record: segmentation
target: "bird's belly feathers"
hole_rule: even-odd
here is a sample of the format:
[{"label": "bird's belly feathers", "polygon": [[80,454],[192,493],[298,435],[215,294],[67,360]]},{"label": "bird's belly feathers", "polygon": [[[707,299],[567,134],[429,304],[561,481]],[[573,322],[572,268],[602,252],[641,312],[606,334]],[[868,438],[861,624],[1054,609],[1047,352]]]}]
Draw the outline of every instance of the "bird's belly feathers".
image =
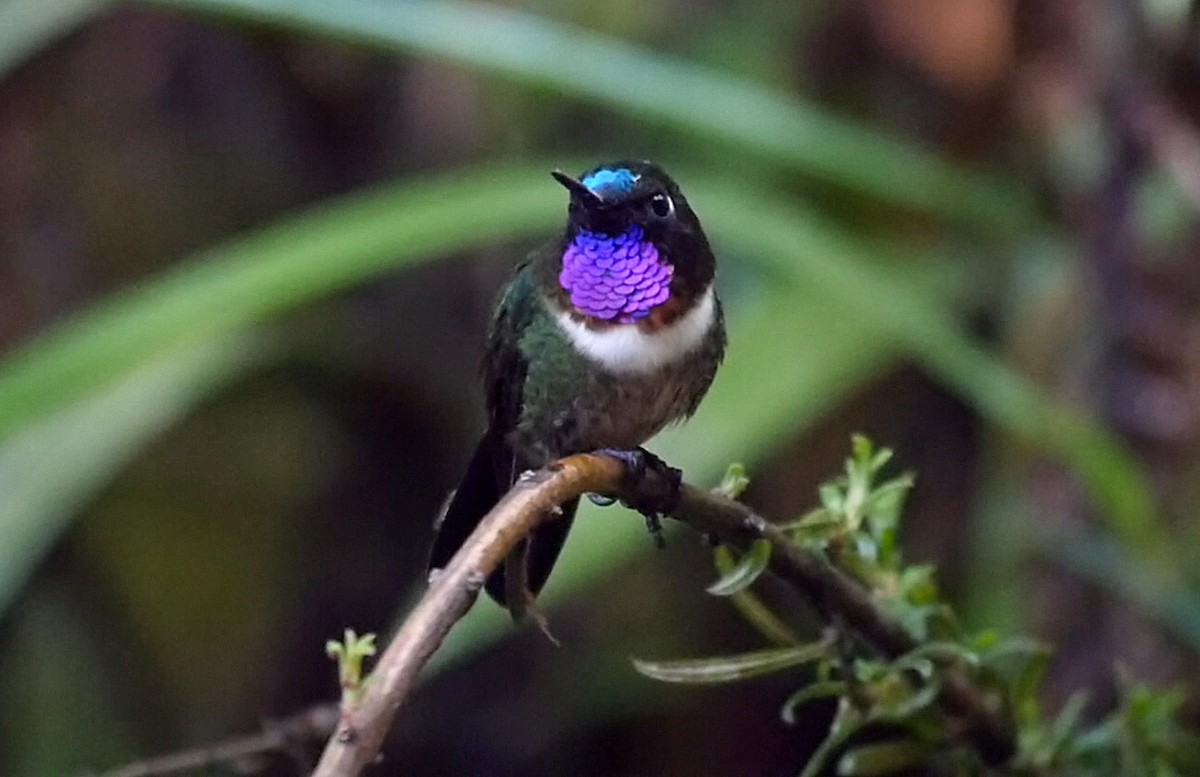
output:
[{"label": "bird's belly feathers", "polygon": [[528,393],[518,428],[517,446],[532,454],[534,459],[551,459],[572,453],[604,448],[630,449],[639,446],[669,423],[690,414],[706,389],[716,362],[710,369],[701,364],[694,365],[697,376],[684,371],[684,364],[671,365],[649,374],[620,376],[594,369],[575,374],[541,375],[537,368],[531,368],[530,380],[543,390]]},{"label": "bird's belly feathers", "polygon": [[604,447],[628,449],[642,444],[669,423],[687,414],[697,391],[701,392],[706,388],[693,386],[680,375],[665,371],[661,375],[602,379],[593,381],[572,402],[556,420],[564,433],[558,437],[568,449],[587,450]]},{"label": "bird's belly feathers", "polygon": [[628,349],[623,352],[627,364],[641,359],[644,369],[619,371],[579,349],[557,321],[546,319],[543,326],[531,327],[521,346],[531,356],[524,388],[523,406],[514,441],[529,459],[545,461],[565,455],[602,448],[636,448],[668,424],[692,414],[711,382],[720,360],[724,339],[718,312],[705,313],[704,328],[692,334],[682,350],[677,334],[673,353],[664,351],[662,341],[652,341],[649,356]]}]

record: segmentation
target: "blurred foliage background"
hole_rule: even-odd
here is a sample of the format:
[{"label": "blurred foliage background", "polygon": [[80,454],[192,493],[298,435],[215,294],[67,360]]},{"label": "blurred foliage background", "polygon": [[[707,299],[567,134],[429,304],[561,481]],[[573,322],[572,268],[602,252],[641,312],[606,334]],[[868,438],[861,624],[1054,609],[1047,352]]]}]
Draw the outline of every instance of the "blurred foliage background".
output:
[{"label": "blurred foliage background", "polygon": [[[79,774],[257,729],[261,722],[337,696],[335,673],[322,647],[345,626],[386,632],[421,586],[432,520],[483,424],[476,368],[493,296],[515,262],[562,223],[565,196],[546,173],[629,155],[656,159],[679,179],[717,247],[731,339],[729,359],[697,418],[651,445],[696,482],[713,482],[730,460],[745,460],[753,478],[748,503],[782,521],[814,505],[814,484],[839,468],[850,431],[866,431],[918,475],[905,536],[908,557],[938,563],[942,583],[974,625],[1028,630],[1056,646],[1049,703],[1088,687],[1094,716],[1113,703],[1118,665],[1146,681],[1195,683],[1200,627],[1197,449],[1200,444],[1200,118],[1198,5],[1180,0],[919,0],[466,3],[290,0],[0,0],[0,774]],[[664,687],[634,673],[628,660],[758,648],[762,642],[724,603],[702,593],[714,575],[701,541],[680,532],[657,554],[637,521],[611,508],[584,513],[546,594],[559,647],[483,602],[457,630],[416,700],[402,712],[388,755],[408,773],[794,774],[823,733],[818,723],[784,726],[777,711],[796,681],[782,676],[724,688]],[[264,768],[293,775],[297,766],[283,758]]]}]

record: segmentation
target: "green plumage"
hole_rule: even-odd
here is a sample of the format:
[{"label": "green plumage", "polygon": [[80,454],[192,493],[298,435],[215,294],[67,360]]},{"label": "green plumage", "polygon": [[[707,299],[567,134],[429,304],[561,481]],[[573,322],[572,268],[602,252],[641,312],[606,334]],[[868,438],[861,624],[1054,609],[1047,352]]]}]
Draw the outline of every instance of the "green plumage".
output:
[{"label": "green plumage", "polygon": [[504,292],[494,321],[484,373],[486,385],[494,387],[490,421],[493,427],[509,430],[509,442],[531,466],[540,466],[565,455],[602,448],[634,449],[668,424],[692,415],[714,377],[724,350],[725,338],[718,304],[716,324],[710,328],[703,343],[686,357],[645,373],[613,373],[577,351],[547,308],[547,298],[536,288],[536,264],[524,265]]}]

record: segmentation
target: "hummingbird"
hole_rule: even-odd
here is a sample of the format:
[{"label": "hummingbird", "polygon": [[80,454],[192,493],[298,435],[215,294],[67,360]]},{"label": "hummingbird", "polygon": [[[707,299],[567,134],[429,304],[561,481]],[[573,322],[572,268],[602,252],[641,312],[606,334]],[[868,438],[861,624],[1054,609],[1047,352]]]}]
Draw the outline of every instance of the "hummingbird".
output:
[{"label": "hummingbird", "polygon": [[[652,456],[640,446],[667,425],[691,417],[707,391],[724,356],[726,337],[721,305],[714,287],[716,261],[699,221],[676,183],[652,162],[628,160],[601,165],[575,178],[557,170],[551,174],[570,193],[565,230],[528,256],[501,293],[489,331],[483,365],[487,427],[439,521],[428,567],[443,568],[483,517],[522,474],[572,454],[603,450]],[[540,524],[486,581],[488,594],[518,619],[544,585],[566,539],[579,499],[561,505],[561,516]]]}]

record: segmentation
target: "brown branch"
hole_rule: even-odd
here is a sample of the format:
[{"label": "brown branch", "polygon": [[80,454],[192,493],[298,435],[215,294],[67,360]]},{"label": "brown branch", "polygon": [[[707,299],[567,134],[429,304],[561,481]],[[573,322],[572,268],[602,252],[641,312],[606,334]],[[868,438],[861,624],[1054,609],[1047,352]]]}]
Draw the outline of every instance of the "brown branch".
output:
[{"label": "brown branch", "polygon": [[322,704],[280,720],[268,721],[260,733],[233,738],[219,742],[129,764],[101,773],[98,777],[161,777],[179,772],[210,768],[221,764],[240,763],[272,753],[286,753],[303,749],[311,756],[313,744],[328,738],[336,727],[340,718],[340,712],[336,704]]},{"label": "brown branch", "polygon": [[[671,484],[653,468],[635,479],[617,459],[587,453],[563,459],[550,468],[526,474],[488,515],[431,585],[380,658],[361,700],[350,710],[344,711],[342,724],[330,740],[314,775],[320,777],[355,775],[375,759],[396,712],[413,687],[420,670],[458,620],[469,610],[486,578],[533,527],[552,516],[557,505],[586,492],[612,495],[637,504],[660,503],[672,492]],[[726,543],[743,547],[762,537],[772,542],[770,570],[804,594],[821,614],[851,629],[881,654],[892,659],[918,646],[904,628],[876,604],[869,591],[815,554],[797,546],[778,529],[740,503],[684,483],[669,515]],[[990,764],[1008,760],[1015,748],[1009,719],[994,708],[964,673],[949,666],[942,673],[941,705]]]},{"label": "brown branch", "polygon": [[551,468],[524,474],[502,500],[489,512],[444,569],[433,578],[428,589],[380,657],[360,701],[344,715],[344,722],[328,743],[313,777],[341,777],[358,773],[376,757],[396,712],[414,685],[418,673],[454,625],[468,611],[488,575],[498,567],[521,538],[555,511],[557,506],[584,493],[623,493],[624,466],[612,457],[581,455],[562,460]]}]

